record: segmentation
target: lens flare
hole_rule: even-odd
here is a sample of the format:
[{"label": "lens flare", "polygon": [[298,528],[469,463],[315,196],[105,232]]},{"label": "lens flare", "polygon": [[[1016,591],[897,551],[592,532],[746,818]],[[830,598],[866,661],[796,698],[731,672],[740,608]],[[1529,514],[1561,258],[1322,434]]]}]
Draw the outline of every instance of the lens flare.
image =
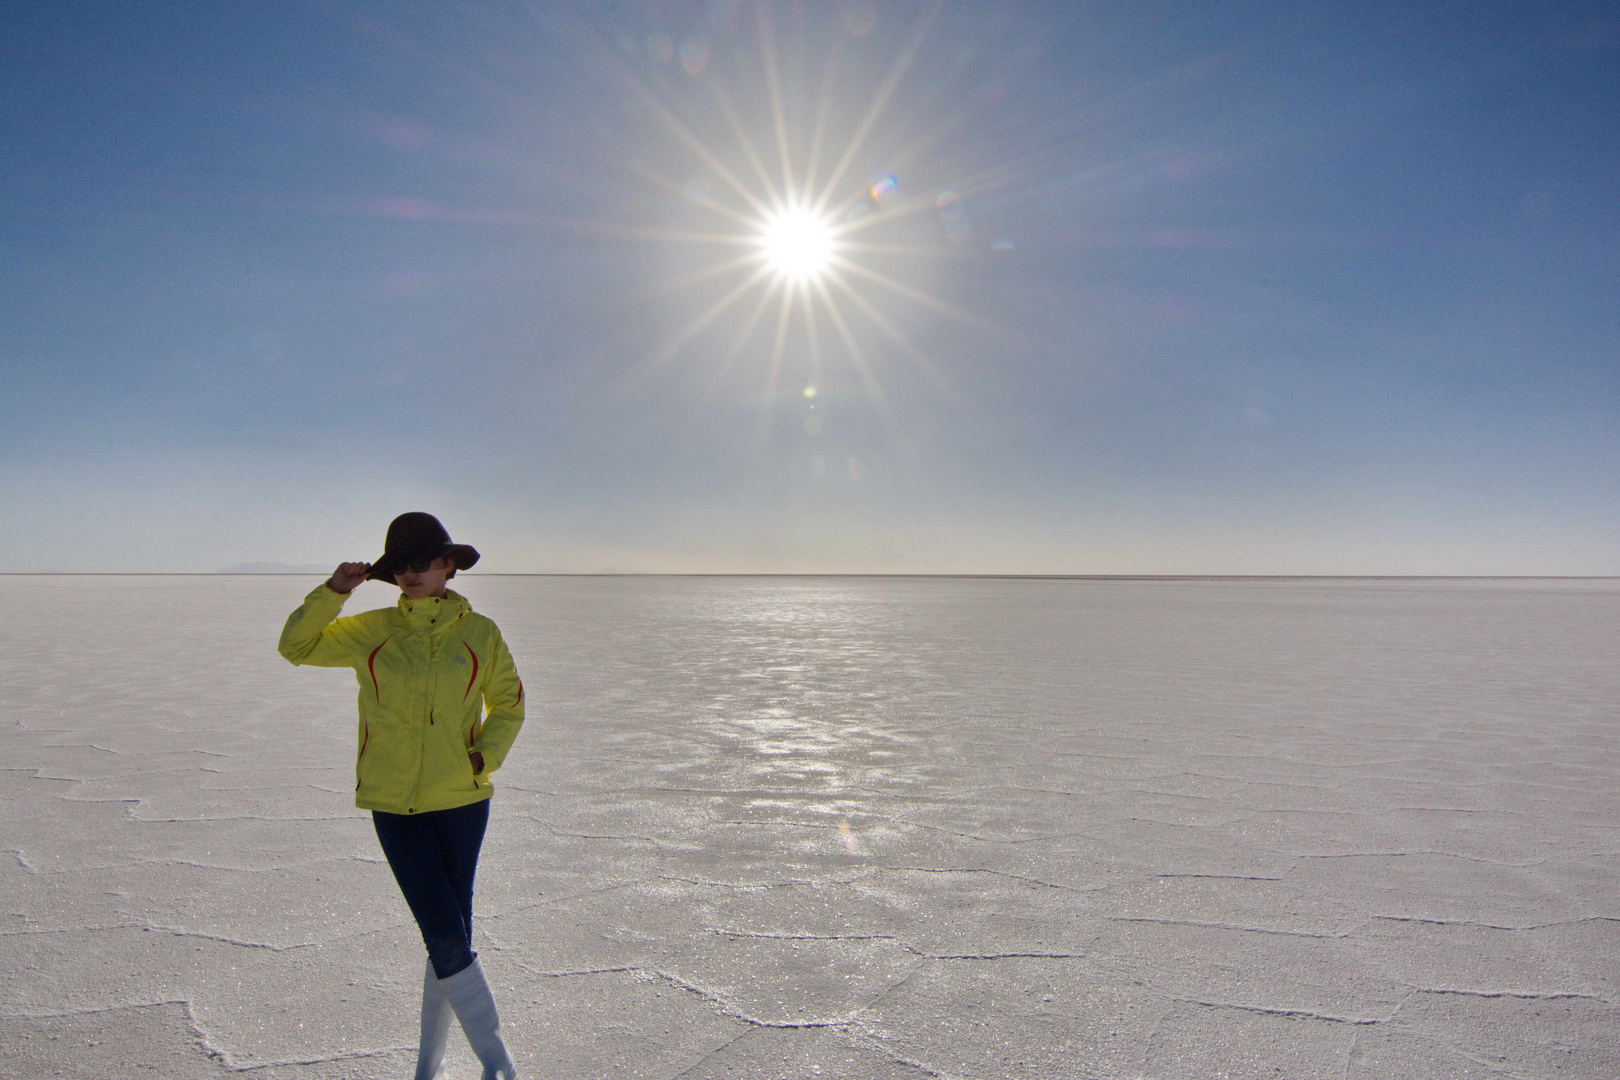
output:
[{"label": "lens flare", "polygon": [[804,207],[791,207],[778,213],[766,223],[760,238],[761,249],[768,264],[782,276],[794,281],[806,282],[817,277],[828,268],[834,253],[834,236],[832,227],[823,217]]}]

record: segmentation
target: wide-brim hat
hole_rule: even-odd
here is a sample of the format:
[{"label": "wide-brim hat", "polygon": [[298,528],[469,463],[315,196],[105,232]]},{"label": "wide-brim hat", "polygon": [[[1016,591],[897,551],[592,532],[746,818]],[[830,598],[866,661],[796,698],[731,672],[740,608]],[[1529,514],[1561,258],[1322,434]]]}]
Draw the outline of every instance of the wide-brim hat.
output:
[{"label": "wide-brim hat", "polygon": [[435,516],[422,512],[407,512],[396,517],[390,524],[386,533],[384,554],[373,562],[367,578],[395,583],[395,571],[400,566],[450,556],[456,570],[465,570],[476,564],[480,556],[476,549],[468,545],[453,543],[447,531]]}]

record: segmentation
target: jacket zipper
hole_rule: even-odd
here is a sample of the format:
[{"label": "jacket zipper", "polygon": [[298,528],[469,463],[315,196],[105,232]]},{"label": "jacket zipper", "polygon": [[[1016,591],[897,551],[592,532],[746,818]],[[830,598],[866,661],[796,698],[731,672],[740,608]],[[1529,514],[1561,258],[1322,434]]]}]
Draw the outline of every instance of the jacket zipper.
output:
[{"label": "jacket zipper", "polygon": [[[435,695],[437,674],[434,668],[434,641],[430,630],[426,633],[428,657],[426,685],[426,702],[429,724],[434,725],[433,706]],[[421,789],[428,751],[427,734],[424,730],[421,744],[418,765],[418,772],[413,793],[412,805],[409,812],[414,813],[414,804],[421,801]]]}]

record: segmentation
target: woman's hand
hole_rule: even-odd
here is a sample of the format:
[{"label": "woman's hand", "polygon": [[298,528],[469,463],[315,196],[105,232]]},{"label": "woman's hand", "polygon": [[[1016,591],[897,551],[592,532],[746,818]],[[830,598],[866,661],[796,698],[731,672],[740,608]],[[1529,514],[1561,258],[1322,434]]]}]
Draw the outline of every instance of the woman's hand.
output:
[{"label": "woman's hand", "polygon": [[364,562],[346,562],[339,565],[327,583],[328,587],[341,594],[348,594],[357,586],[365,581],[372,565]]},{"label": "woman's hand", "polygon": [[484,759],[482,753],[477,751],[473,751],[469,753],[469,760],[474,770],[475,774],[481,774],[484,770]]}]

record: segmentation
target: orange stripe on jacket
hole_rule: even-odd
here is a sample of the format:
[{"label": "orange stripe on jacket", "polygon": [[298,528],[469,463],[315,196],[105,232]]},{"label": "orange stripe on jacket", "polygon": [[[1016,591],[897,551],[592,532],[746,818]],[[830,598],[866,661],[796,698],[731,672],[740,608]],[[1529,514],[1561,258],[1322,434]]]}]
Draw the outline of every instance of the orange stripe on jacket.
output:
[{"label": "orange stripe on jacket", "polygon": [[464,702],[469,695],[477,677],[479,669],[479,662],[476,654],[469,644],[463,638],[462,642],[472,660],[472,670],[464,696]]},{"label": "orange stripe on jacket", "polygon": [[367,665],[369,673],[373,681],[376,698],[380,703],[380,687],[375,673],[374,662],[376,656],[394,635],[390,635],[372,651],[368,658]]}]

